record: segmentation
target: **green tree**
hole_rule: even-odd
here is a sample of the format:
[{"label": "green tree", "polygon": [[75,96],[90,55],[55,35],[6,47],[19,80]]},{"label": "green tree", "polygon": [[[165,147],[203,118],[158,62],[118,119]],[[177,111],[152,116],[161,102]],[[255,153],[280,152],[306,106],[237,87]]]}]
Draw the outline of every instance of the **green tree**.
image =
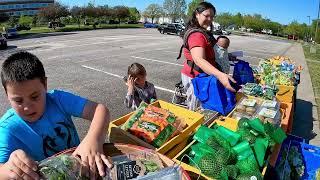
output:
[{"label": "green tree", "polygon": [[117,6],[112,9],[114,9],[115,17],[118,18],[119,22],[120,24],[121,22],[121,20],[131,17],[130,16],[129,8],[124,6]]},{"label": "green tree", "polygon": [[37,26],[39,18],[38,20],[38,16],[33,16],[32,19],[32,26],[35,27]]},{"label": "green tree", "polygon": [[29,16],[21,16],[19,19],[19,24],[25,26],[30,26],[32,24],[33,20],[33,18]]},{"label": "green tree", "polygon": [[80,28],[81,20],[83,18],[84,14],[83,8],[76,6],[74,6],[70,11],[71,14],[73,18],[76,22],[77,23],[79,28]]},{"label": "green tree", "polygon": [[13,27],[18,24],[19,20],[17,17],[11,16],[9,19],[8,23],[10,27]]},{"label": "green tree", "polygon": [[163,13],[162,7],[160,5],[156,4],[150,4],[146,9],[144,13],[144,16],[148,18],[151,18],[152,24],[154,20],[156,18],[162,17],[161,16]]},{"label": "green tree", "polygon": [[205,1],[203,0],[192,0],[189,4],[188,6],[188,10],[187,14],[190,18],[192,15],[192,14],[198,5],[200,3]]},{"label": "green tree", "polygon": [[61,17],[65,17],[69,15],[70,14],[67,6],[65,6],[57,2],[54,2],[56,3],[50,5],[47,7],[40,10],[39,15],[41,17],[49,21],[53,21],[60,20]]},{"label": "green tree", "polygon": [[284,32],[289,35],[295,35],[302,39],[303,39],[306,34],[306,33],[308,29],[307,30],[307,26],[304,22],[304,24],[300,24],[296,21],[291,22],[285,29]]},{"label": "green tree", "polygon": [[238,27],[240,27],[244,25],[244,22],[243,17],[241,13],[237,13],[233,18],[233,23]]},{"label": "green tree", "polygon": [[228,13],[222,13],[218,15],[217,16],[214,21],[218,23],[223,27],[227,27],[233,24],[234,24],[233,19],[233,18],[232,14]]},{"label": "green tree", "polygon": [[185,15],[186,7],[187,9],[185,0],[165,0],[163,4],[163,7],[167,14],[172,20],[174,22],[179,19],[182,18],[184,13]]},{"label": "green tree", "polygon": [[131,21],[138,22],[141,16],[139,11],[138,11],[136,7],[132,7],[130,8],[129,9],[129,20]]}]

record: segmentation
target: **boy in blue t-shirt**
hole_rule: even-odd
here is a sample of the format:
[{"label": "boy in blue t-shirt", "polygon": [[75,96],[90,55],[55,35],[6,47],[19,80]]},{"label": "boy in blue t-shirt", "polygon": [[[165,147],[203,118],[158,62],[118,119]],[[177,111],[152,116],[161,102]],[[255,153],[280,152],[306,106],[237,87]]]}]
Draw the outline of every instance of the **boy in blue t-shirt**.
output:
[{"label": "boy in blue t-shirt", "polygon": [[[47,92],[47,80],[43,66],[40,60],[35,56],[27,52],[18,52],[7,58],[2,64],[1,77],[2,84],[12,108],[7,111],[0,119],[0,179],[39,179],[36,161],[40,161],[61,151],[78,146],[72,155],[81,157],[83,165],[87,167],[92,178],[105,175],[104,164],[111,166],[103,152],[103,145],[110,118],[108,109],[104,106],[67,92],[56,90]],[[78,117],[92,121],[87,134],[81,143],[71,118],[71,116]]]}]

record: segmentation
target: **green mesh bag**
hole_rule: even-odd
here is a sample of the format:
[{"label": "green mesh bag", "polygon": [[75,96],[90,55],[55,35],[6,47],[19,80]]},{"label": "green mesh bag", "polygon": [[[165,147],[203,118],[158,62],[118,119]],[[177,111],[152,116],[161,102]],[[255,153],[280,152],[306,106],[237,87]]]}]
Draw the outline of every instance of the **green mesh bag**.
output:
[{"label": "green mesh bag", "polygon": [[205,174],[207,176],[214,178],[219,178],[221,173],[225,166],[220,163],[218,163],[215,157],[215,155],[209,154],[205,155],[200,159],[200,160],[198,165],[201,171],[201,173]]},{"label": "green mesh bag", "polygon": [[241,118],[238,122],[238,130],[241,129],[245,129],[249,127],[248,121],[250,120],[246,118]]},{"label": "green mesh bag", "polygon": [[213,148],[217,150],[222,147],[223,148],[230,149],[230,147],[231,147],[229,142],[227,141],[216,132],[214,130],[214,133],[212,133],[212,136],[208,138],[206,145],[207,144]]},{"label": "green mesh bag", "polygon": [[236,164],[238,159],[237,157],[237,153],[232,149],[231,150],[231,154],[228,160],[228,164]]},{"label": "green mesh bag", "polygon": [[259,171],[258,165],[254,156],[251,156],[245,159],[241,160],[239,160],[236,164],[236,165],[239,169],[241,174],[243,174],[251,172]]},{"label": "green mesh bag", "polygon": [[241,140],[244,141],[244,140],[248,141],[251,146],[252,143],[253,145],[256,139],[256,135],[255,137],[252,133],[251,134],[249,130],[239,130],[238,133],[240,134],[242,138]]},{"label": "green mesh bag", "polygon": [[216,157],[217,162],[218,162],[224,165],[227,165],[229,161],[230,158],[231,160],[231,151],[232,150],[228,149],[221,148],[217,150]]},{"label": "green mesh bag", "polygon": [[236,179],[239,173],[239,168],[237,166],[233,165],[228,165],[226,168],[227,173],[229,178],[232,179]]},{"label": "green mesh bag", "polygon": [[254,172],[250,172],[242,174],[239,175],[236,180],[263,180],[263,178],[260,172],[258,171],[252,171]]}]

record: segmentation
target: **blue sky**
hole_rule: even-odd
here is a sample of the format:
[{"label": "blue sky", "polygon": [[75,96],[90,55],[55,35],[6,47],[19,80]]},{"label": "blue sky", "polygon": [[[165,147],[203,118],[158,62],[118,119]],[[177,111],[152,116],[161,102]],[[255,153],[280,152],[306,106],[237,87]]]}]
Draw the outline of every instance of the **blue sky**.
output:
[{"label": "blue sky", "polygon": [[[320,0],[209,0],[217,9],[218,13],[225,12],[235,13],[239,12],[243,14],[252,14],[256,13],[260,14],[264,17],[283,24],[287,24],[296,19],[299,23],[309,23],[309,18],[306,16],[311,16],[311,20],[317,18],[318,4]],[[110,6],[125,5],[131,7],[136,7],[142,11],[151,3],[156,3],[162,5],[164,0],[95,0],[96,5],[102,5],[106,4]],[[79,5],[81,6],[94,1],[94,0],[57,0],[68,6]],[[191,0],[186,0],[187,3],[191,2]]]}]

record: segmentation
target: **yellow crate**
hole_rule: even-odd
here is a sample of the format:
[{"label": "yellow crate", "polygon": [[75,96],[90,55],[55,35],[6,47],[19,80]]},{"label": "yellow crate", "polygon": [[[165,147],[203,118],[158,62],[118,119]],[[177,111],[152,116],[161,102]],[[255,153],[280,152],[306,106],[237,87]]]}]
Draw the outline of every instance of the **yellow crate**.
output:
[{"label": "yellow crate", "polygon": [[[191,146],[195,144],[196,142],[194,139],[190,144],[183,149],[180,153],[175,156],[173,160],[178,164],[180,164],[185,171],[193,173],[200,176],[200,178],[209,180],[213,180],[213,179],[201,173],[200,175],[200,171],[200,170],[195,167],[192,166],[183,162],[184,159],[188,157],[183,155],[191,148]],[[238,121],[234,119],[225,117],[227,118],[225,118],[216,120],[216,121],[209,125],[209,127],[213,126],[214,123],[216,123],[221,126],[223,126],[233,131],[236,131],[237,129],[237,125]],[[266,172],[267,164],[268,163],[266,163],[262,171],[262,176],[264,176]],[[182,157],[183,159],[181,159]],[[196,176],[195,178],[197,178]]]},{"label": "yellow crate", "polygon": [[295,86],[287,86],[283,85],[279,85],[277,86],[279,90],[276,95],[276,97],[279,102],[292,103],[294,99],[294,94]]},{"label": "yellow crate", "polygon": [[[159,148],[152,148],[157,150],[156,151],[160,153],[165,154],[175,146],[179,144],[189,137],[195,130],[204,120],[204,116],[202,114],[194,112],[178,106],[172,104],[161,100],[158,100],[151,104],[153,105],[168,110],[176,116],[184,120],[187,125],[187,128],[186,128],[178,135],[174,137],[168,141]],[[133,112],[130,113],[120,118],[115,120],[110,123],[109,138],[113,130],[111,129],[117,127],[118,127],[125,123],[133,113]],[[144,146],[145,142],[137,138],[131,137],[134,136],[124,132],[121,134],[129,137],[131,141],[126,142],[128,143],[133,141],[131,140],[134,139],[134,141],[138,141],[138,144]],[[124,138],[122,136],[121,142],[118,143],[126,143]],[[153,147],[151,145],[149,146],[148,144],[148,148],[149,148]],[[113,141],[111,137],[109,141]],[[120,130],[120,127],[115,129]],[[114,142],[112,143],[116,143],[118,142]]]},{"label": "yellow crate", "polygon": [[172,159],[187,146],[190,141],[190,138],[187,138],[180,143],[167,152],[165,155],[166,156],[171,159]]}]

